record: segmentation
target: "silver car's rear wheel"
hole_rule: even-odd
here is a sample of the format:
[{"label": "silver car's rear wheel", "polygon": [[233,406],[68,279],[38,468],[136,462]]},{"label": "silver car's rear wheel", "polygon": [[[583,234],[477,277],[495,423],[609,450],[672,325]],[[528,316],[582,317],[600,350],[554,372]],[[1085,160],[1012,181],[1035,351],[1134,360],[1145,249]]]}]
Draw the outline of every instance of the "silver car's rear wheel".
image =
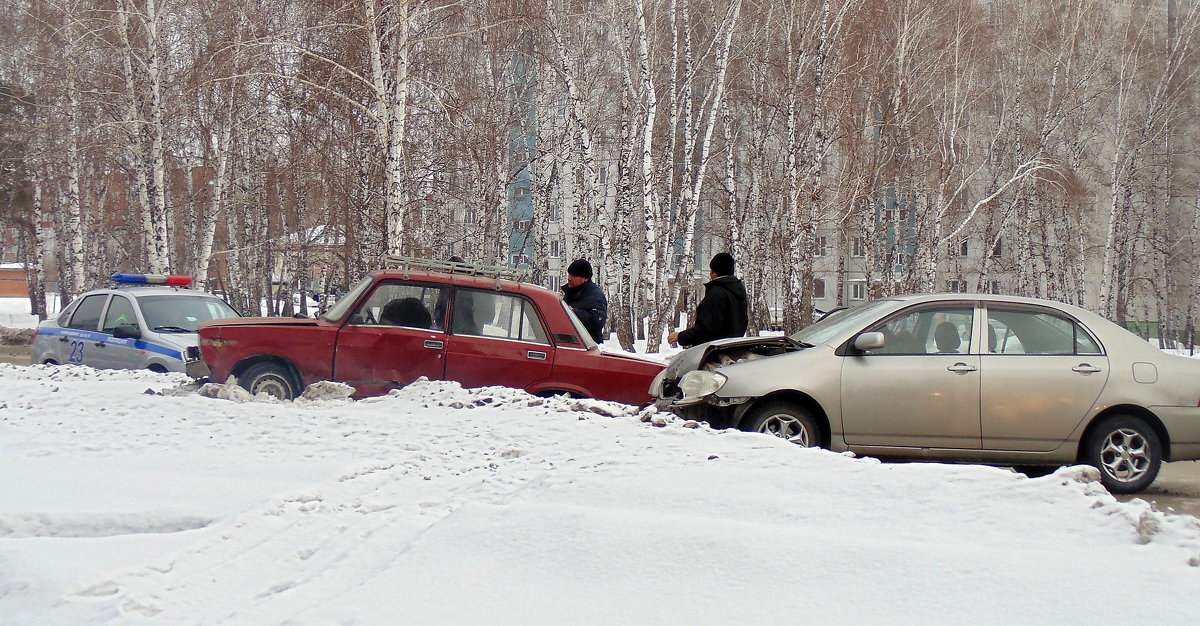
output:
[{"label": "silver car's rear wheel", "polygon": [[1084,461],[1098,468],[1101,473],[1102,482],[1109,491],[1115,493],[1137,493],[1148,487],[1156,478],[1162,464],[1162,445],[1156,432],[1142,419],[1128,415],[1115,415],[1102,420],[1090,433],[1085,444]]},{"label": "silver car's rear wheel", "polygon": [[770,434],[787,440],[803,447],[815,447],[821,444],[821,430],[816,420],[805,409],[786,403],[772,403],[755,410],[743,424],[743,430]]}]

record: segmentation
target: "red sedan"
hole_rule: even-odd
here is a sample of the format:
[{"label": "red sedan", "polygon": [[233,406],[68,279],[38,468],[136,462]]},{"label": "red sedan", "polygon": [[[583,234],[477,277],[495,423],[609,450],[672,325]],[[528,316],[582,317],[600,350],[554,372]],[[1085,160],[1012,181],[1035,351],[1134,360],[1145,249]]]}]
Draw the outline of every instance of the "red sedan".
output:
[{"label": "red sedan", "polygon": [[602,352],[572,312],[555,293],[539,286],[508,279],[467,265],[424,263],[424,269],[377,270],[363,279],[320,318],[239,318],[209,322],[200,327],[200,350],[214,380],[225,381],[231,374],[251,393],[265,392],[281,399],[295,399],[307,385],[320,380],[340,381],[355,387],[357,397],[384,394],[419,378],[455,380],[467,387],[499,385],[523,389],[537,395],[567,394],[639,405],[650,403],[649,386],[664,364],[640,356]]}]

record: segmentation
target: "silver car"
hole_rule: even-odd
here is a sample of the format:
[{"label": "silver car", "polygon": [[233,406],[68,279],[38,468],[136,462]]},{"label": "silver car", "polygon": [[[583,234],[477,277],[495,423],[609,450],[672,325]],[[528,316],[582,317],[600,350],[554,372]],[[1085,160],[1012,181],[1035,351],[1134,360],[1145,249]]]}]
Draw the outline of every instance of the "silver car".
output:
[{"label": "silver car", "polygon": [[1125,329],[1081,308],[1040,299],[974,294],[926,294],[889,298],[834,312],[792,336],[726,339],[696,346],[676,355],[650,387],[658,407],[717,426],[770,433],[802,445],[888,458],[976,462],[1012,466],[1030,473],[1051,471],[1056,466],[1080,463],[1100,468],[1103,484],[1114,493],[1136,493],[1153,483],[1163,461],[1200,459],[1200,360],[1165,353]]},{"label": "silver car", "polygon": [[[199,356],[197,326],[204,321],[238,316],[237,312],[224,301],[208,293],[172,286],[151,286],[159,275],[116,275],[126,277],[150,277],[134,286],[118,286],[90,291],[79,296],[55,318],[43,321],[38,327],[31,346],[33,364],[81,364],[97,368],[146,369],[163,372],[183,372],[195,377],[207,375],[207,368]],[[187,284],[186,277],[176,277],[175,283]]]}]

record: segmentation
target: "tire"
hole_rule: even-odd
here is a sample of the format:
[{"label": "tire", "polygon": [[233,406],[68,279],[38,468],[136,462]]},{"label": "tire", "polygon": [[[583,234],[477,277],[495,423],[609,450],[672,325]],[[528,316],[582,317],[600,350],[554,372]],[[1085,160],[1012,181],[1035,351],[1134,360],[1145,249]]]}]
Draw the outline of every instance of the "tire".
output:
[{"label": "tire", "polygon": [[822,430],[817,421],[807,410],[786,402],[773,402],[753,410],[741,424],[741,430],[770,434],[787,440],[803,447],[819,447],[822,441]]},{"label": "tire", "polygon": [[249,367],[239,378],[239,384],[253,395],[262,392],[282,400],[292,400],[300,395],[299,385],[292,373],[286,366],[272,362],[260,362]]},{"label": "tire", "polygon": [[1055,465],[1020,465],[1012,467],[1013,469],[1029,478],[1036,478],[1046,476],[1055,472],[1061,466]]},{"label": "tire", "polygon": [[1099,469],[1103,485],[1112,493],[1129,494],[1143,491],[1155,480],[1160,470],[1163,458],[1163,448],[1157,432],[1142,419],[1129,415],[1121,414],[1104,418],[1091,429],[1085,440],[1082,452],[1082,461]]}]

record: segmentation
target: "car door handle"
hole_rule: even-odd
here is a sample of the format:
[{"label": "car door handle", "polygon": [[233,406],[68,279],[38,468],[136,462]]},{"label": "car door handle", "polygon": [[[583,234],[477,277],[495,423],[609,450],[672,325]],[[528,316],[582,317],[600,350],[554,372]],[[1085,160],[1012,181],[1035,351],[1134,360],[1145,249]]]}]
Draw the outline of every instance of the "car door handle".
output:
[{"label": "car door handle", "polygon": [[102,341],[98,341],[93,344],[97,347],[105,347],[106,345],[106,343]]},{"label": "car door handle", "polygon": [[59,338],[60,343],[61,342],[67,343],[69,340],[67,337],[63,336]]},{"label": "car door handle", "polygon": [[532,351],[527,351],[527,358],[535,360],[541,360],[543,361],[547,359],[547,353],[540,351],[534,351],[530,350]]},{"label": "car door handle", "polygon": [[424,347],[430,349],[442,349],[444,346],[444,342],[439,340],[424,340]]},{"label": "car door handle", "polygon": [[1079,365],[1072,368],[1073,371],[1083,374],[1088,374],[1097,373],[1102,371],[1102,369],[1091,365],[1086,363],[1083,363]]},{"label": "car door handle", "polygon": [[978,369],[973,366],[969,365],[965,363],[960,362],[948,367],[947,366],[947,370],[952,372],[959,373],[965,373],[975,371]]}]

